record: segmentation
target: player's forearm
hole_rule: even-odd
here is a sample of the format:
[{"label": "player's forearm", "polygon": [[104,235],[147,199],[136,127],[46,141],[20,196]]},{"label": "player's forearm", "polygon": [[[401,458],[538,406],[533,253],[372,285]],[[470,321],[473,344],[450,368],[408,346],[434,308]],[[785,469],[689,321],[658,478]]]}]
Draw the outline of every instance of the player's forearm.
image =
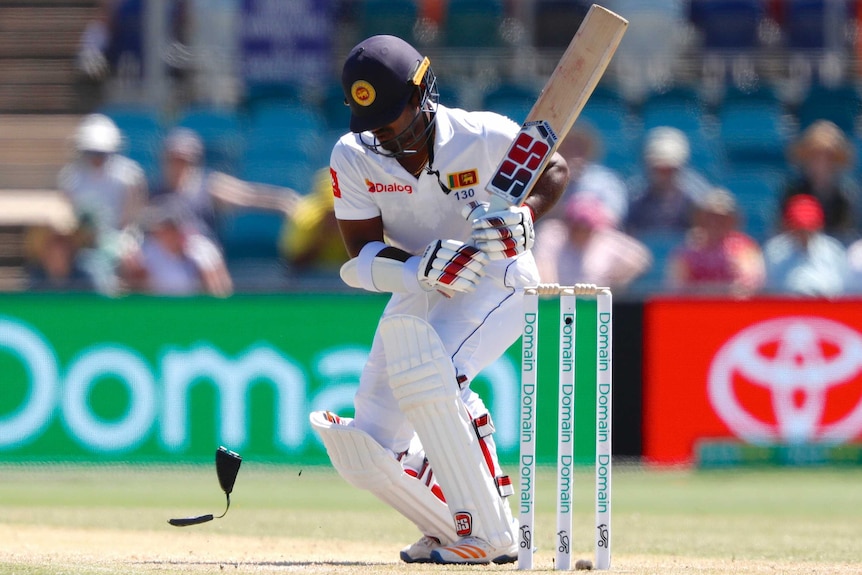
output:
[{"label": "player's forearm", "polygon": [[382,242],[384,237],[382,217],[378,216],[367,220],[338,220],[337,224],[345,246],[346,250],[351,257],[357,257],[363,248],[368,244],[374,242]]},{"label": "player's forearm", "polygon": [[561,155],[555,153],[549,161],[548,165],[538,180],[531,194],[527,198],[525,203],[532,211],[534,221],[539,219],[553,207],[561,197],[568,183],[569,177],[568,165]]}]

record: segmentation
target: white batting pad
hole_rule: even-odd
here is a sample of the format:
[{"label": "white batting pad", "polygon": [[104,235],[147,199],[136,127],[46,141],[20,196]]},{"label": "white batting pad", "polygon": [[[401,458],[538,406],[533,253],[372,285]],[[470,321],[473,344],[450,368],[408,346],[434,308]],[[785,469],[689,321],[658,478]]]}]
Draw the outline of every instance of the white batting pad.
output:
[{"label": "white batting pad", "polygon": [[490,473],[468,413],[460,397],[453,364],[433,327],[421,319],[406,315],[392,315],[381,320],[379,330],[383,341],[391,387],[399,405],[416,430],[447,501],[455,522],[456,534],[461,537],[472,535],[486,540],[494,546],[503,548],[511,546],[515,540],[511,513],[507,503],[499,494]]},{"label": "white batting pad", "polygon": [[405,473],[393,454],[384,448],[365,432],[343,423],[349,419],[342,418],[342,424],[329,421],[325,412],[312,412],[309,417],[310,423],[322,440],[333,465],[342,477],[353,486],[369,491],[415,524],[424,535],[436,537],[445,545],[457,540],[451,514],[445,502],[439,499],[419,480]]}]

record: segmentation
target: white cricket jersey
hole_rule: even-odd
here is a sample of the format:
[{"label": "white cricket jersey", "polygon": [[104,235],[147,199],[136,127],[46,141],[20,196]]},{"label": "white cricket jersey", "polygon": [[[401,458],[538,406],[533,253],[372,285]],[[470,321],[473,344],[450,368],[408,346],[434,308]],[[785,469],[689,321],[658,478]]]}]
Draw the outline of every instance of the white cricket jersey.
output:
[{"label": "white cricket jersey", "polygon": [[349,133],[339,139],[332,152],[330,163],[335,199],[335,215],[340,220],[362,220],[382,216],[387,243],[420,256],[427,245],[436,239],[453,239],[466,242],[470,239],[471,227],[462,214],[463,207],[470,201],[487,201],[490,196],[485,187],[521,126],[505,117],[491,112],[469,112],[440,105],[437,109],[433,169],[440,171],[440,179],[451,191],[448,195],[442,191],[436,177],[424,171],[417,178],[404,169],[395,159],[371,152],[362,145],[357,134]]},{"label": "white cricket jersey", "polygon": [[97,169],[83,162],[74,162],[65,166],[58,175],[58,187],[67,195],[79,217],[84,214],[92,218],[99,229],[118,230],[127,222],[122,221],[126,206],[130,199],[134,186],[143,186],[145,182],[145,175],[140,165],[132,159],[116,154],[112,154],[101,169]]},{"label": "white cricket jersey", "polygon": [[[442,191],[436,177],[423,171],[419,178],[412,176],[394,159],[376,154],[366,149],[355,134],[344,135],[333,148],[331,166],[336,216],[342,220],[361,220],[382,216],[387,243],[419,256],[428,244],[438,239],[451,239],[468,242],[472,228],[461,212],[467,202],[490,199],[485,187],[520,129],[519,125],[505,117],[489,112],[472,112],[440,106],[437,111],[433,169],[440,171],[440,178],[452,191],[447,194]],[[382,315],[406,314],[421,318],[431,324],[449,354],[459,380],[461,399],[473,419],[488,411],[481,398],[467,383],[503,354],[520,336],[523,305],[523,287],[537,285],[539,278],[532,252],[527,251],[515,257],[487,262],[474,291],[445,297],[436,291],[393,293]],[[392,391],[382,337],[377,330],[354,399],[355,427],[364,431],[382,446],[396,453],[406,450],[413,442],[414,430]],[[499,469],[493,438],[489,435],[482,439],[494,469]]]}]

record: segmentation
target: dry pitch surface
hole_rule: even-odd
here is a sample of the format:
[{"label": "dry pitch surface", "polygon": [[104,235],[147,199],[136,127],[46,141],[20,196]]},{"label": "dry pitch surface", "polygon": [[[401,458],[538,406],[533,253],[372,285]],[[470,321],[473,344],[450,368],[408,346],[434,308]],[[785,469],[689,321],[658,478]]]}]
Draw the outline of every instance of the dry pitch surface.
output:
[{"label": "dry pitch surface", "polygon": [[[22,575],[136,573],[293,573],[314,574],[450,572],[502,572],[515,570],[513,566],[444,567],[431,565],[409,566],[397,561],[398,549],[416,537],[411,525],[364,494],[355,492],[327,469],[265,468],[247,466],[239,473],[231,510],[225,518],[204,525],[177,529],[166,524],[169,517],[221,511],[222,499],[211,468],[40,468],[0,467],[0,572]],[[615,487],[613,572],[639,574],[862,574],[862,471],[719,473],[660,473],[626,470],[617,473]],[[540,484],[539,546],[535,567],[546,572],[553,568],[549,536],[553,529],[552,478],[548,472]],[[575,557],[590,558],[590,474],[578,474]]]}]

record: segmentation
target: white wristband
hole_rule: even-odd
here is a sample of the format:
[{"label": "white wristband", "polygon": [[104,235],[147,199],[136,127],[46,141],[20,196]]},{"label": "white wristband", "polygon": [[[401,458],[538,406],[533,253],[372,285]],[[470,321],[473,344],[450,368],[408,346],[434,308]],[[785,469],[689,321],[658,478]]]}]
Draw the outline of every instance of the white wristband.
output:
[{"label": "white wristband", "polygon": [[419,280],[418,272],[420,263],[422,258],[419,256],[412,256],[404,262],[402,270],[402,278],[404,286],[408,292],[415,293],[424,293],[429,290],[423,287],[422,283]]},{"label": "white wristband", "polygon": [[373,280],[373,273],[372,269],[374,260],[379,253],[388,246],[384,242],[376,241],[365,244],[357,257],[357,267],[358,279],[361,287],[367,291],[380,292],[381,290],[376,287]]}]

